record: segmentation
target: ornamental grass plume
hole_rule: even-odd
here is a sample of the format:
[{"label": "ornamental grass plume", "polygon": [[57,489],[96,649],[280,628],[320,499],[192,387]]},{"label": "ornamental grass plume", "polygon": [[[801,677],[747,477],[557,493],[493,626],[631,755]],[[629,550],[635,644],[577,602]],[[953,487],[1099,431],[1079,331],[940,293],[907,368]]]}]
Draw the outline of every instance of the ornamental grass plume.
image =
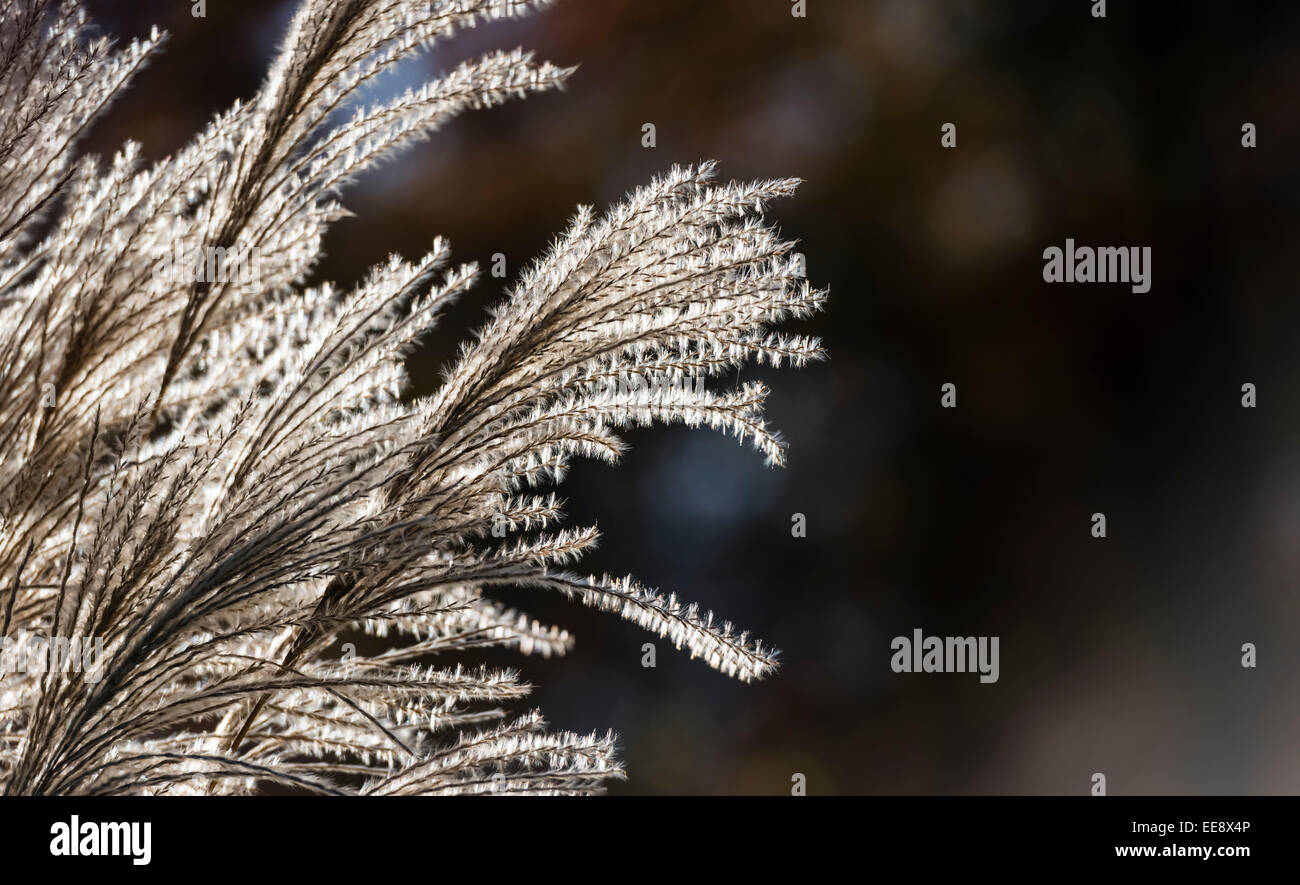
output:
[{"label": "ornamental grass plume", "polygon": [[[492,600],[495,587],[527,587],[618,614],[742,681],[773,672],[777,653],[712,614],[623,578],[582,576],[568,569],[598,538],[594,527],[560,528],[561,502],[551,490],[577,455],[615,462],[624,448],[619,430],[658,421],[710,426],[749,442],[774,466],[783,462],[783,443],[761,417],[767,389],[757,381],[719,392],[702,383],[749,362],[802,365],[823,355],[818,340],[770,328],[822,309],[825,293],[809,286],[791,246],[763,219],[767,201],[793,193],[794,179],[717,184],[712,163],[672,169],[603,213],[581,206],[547,252],[525,269],[427,398],[404,402],[404,360],[445,307],[475,283],[476,267],[452,264],[442,239],[415,261],[393,255],[353,288],[308,284],[328,224],[345,214],[337,196],[351,178],[462,112],[562,86],[570,73],[519,50],[487,54],[386,102],[341,115],[362,88],[404,58],[465,28],[548,5],[497,0],[303,0],[258,93],[220,113],[186,148],[149,166],[131,142],[107,162],[75,152],[79,137],[166,41],[158,31],[121,49],[92,32],[75,0],[0,0],[0,616],[6,649],[45,649],[0,675],[0,786],[5,794],[248,793],[274,788],[313,794],[589,793],[623,776],[612,735],[550,731],[538,712],[511,711],[530,689],[515,670],[438,664],[472,649],[499,645],[542,656],[564,654],[573,638]],[[389,640],[381,654],[339,656],[339,638],[357,630]],[[80,642],[95,652],[78,668],[56,652]]]}]

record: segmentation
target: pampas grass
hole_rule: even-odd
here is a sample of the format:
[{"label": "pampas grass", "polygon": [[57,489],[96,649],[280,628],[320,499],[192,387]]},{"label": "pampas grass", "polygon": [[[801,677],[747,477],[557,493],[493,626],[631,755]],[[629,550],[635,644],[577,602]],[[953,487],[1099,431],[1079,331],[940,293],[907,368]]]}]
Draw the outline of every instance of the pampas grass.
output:
[{"label": "pampas grass", "polygon": [[[404,359],[445,306],[475,283],[476,267],[453,264],[441,239],[415,261],[393,256],[353,289],[305,285],[349,179],[463,111],[559,87],[571,73],[518,51],[493,53],[329,128],[360,88],[402,59],[460,29],[546,5],[496,0],[307,0],[300,5],[260,91],[220,115],[183,150],[147,167],[131,143],[108,161],[76,155],[78,137],[166,41],[159,32],[115,51],[71,0],[8,0],[0,12],[0,602],[6,645],[75,636],[102,643],[87,667],[25,665],[0,675],[0,785],[6,794],[249,793],[270,786],[314,794],[587,793],[623,775],[612,735],[551,732],[537,712],[510,712],[529,692],[515,670],[438,665],[439,656],[494,645],[547,656],[566,653],[573,638],[492,600],[494,587],[524,587],[618,614],[741,681],[773,672],[776,652],[728,623],[626,578],[585,577],[569,569],[598,538],[594,527],[560,527],[561,501],[550,492],[574,456],[617,461],[624,427],[671,421],[729,432],[778,466],[784,446],[761,416],[767,389],[756,381],[719,392],[702,383],[751,362],[799,366],[822,355],[817,340],[770,329],[822,309],[824,293],[807,285],[792,247],[763,218],[769,201],[794,192],[792,179],[717,184],[713,164],[672,169],[603,213],[581,206],[549,250],[529,266],[461,351],[433,396],[403,403]],[[338,638],[351,630],[387,638],[386,652],[339,656]]]}]

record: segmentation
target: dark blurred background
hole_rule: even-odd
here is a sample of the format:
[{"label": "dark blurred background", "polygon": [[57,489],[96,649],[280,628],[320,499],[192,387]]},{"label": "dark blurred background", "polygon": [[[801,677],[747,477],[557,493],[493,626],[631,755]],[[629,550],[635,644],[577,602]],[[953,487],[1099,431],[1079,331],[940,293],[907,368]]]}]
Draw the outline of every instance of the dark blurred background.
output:
[{"label": "dark blurred background", "polygon": [[[604,206],[674,163],[718,158],[724,177],[803,176],[803,189],[773,213],[806,254],[810,280],[831,288],[830,311],[799,329],[824,336],[831,360],[803,371],[771,373],[770,419],[790,440],[788,468],[769,471],[759,455],[709,431],[637,430],[623,466],[578,465],[562,488],[573,525],[599,520],[604,546],[582,566],[636,577],[711,607],[784,650],[781,674],[757,686],[735,683],[658,641],[658,668],[642,668],[642,631],[556,599],[518,593],[508,601],[577,633],[576,652],[558,661],[510,657],[537,686],[536,701],[557,728],[618,730],[631,777],[616,793],[786,793],[798,771],[812,793],[1087,793],[1093,772],[1106,773],[1109,793],[1300,793],[1300,312],[1293,286],[1300,207],[1300,7],[1294,3],[1110,2],[1106,19],[1092,18],[1091,3],[807,0],[807,18],[792,18],[790,0],[566,0],[541,16],[473,30],[404,68],[380,90],[391,93],[489,49],[522,45],[559,64],[582,63],[567,90],[463,117],[346,192],[352,218],[333,229],[319,276],[349,284],[392,250],[414,259],[441,233],[463,261],[506,254],[511,274],[545,247],[580,201]],[[291,12],[288,0],[208,0],[206,19],[192,18],[190,0],[90,0],[96,22],[125,40],[157,24],[173,34],[164,54],[93,133],[88,148],[107,154],[129,136],[154,160],[178,149],[220,109],[255,92]],[[900,675],[890,671],[890,639],[921,627],[927,634],[1000,636],[1001,680],[986,686],[974,675]],[[1087,245],[1151,245],[1153,287],[1044,285],[1042,250],[1070,238]],[[431,392],[456,346],[507,282],[489,277],[445,319],[410,366],[417,393]],[[957,384],[958,408],[939,408],[943,383]],[[1105,512],[1109,537],[1092,539],[1090,515]],[[1257,644],[1259,668],[1241,667],[1242,643]],[[957,124],[957,148],[940,148],[942,123]],[[1242,123],[1256,124],[1258,148],[1241,147]],[[1258,408],[1241,407],[1244,382],[1258,386]],[[807,538],[790,536],[794,512],[807,515]],[[657,148],[640,146],[644,122],[657,126]]]}]

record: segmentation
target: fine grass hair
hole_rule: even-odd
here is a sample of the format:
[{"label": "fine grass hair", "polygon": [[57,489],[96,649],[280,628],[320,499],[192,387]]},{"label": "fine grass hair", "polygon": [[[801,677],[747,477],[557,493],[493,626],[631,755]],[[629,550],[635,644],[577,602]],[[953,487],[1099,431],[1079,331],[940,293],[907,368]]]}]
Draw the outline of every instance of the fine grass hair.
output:
[{"label": "fine grass hair", "polygon": [[[466,111],[561,87],[572,72],[518,50],[490,53],[378,105],[356,107],[357,91],[403,59],[463,28],[528,13],[547,3],[492,0],[303,0],[258,92],[221,113],[181,151],[149,165],[132,142],[108,160],[77,154],[78,138],[167,42],[159,31],[121,47],[97,35],[74,0],[0,0],[0,616],[6,649],[46,649],[0,674],[0,789],[6,794],[241,794],[272,790],[316,794],[592,793],[624,775],[612,734],[555,732],[525,702],[530,687],[515,670],[464,664],[465,653],[492,645],[541,656],[564,655],[574,638],[492,599],[503,586],[556,594],[627,619],[740,681],[773,673],[777,652],[710,613],[622,577],[580,575],[571,568],[599,538],[595,527],[563,527],[556,487],[573,457],[619,460],[622,428],[671,421],[728,432],[780,466],[785,447],[763,420],[764,384],[712,388],[746,362],[799,366],[823,356],[818,340],[772,328],[823,309],[825,293],[805,282],[801,259],[764,217],[770,201],[794,193],[794,179],[718,183],[712,162],[669,170],[603,212],[583,205],[466,342],[433,395],[407,401],[404,360],[447,305],[475,284],[476,266],[455,263],[441,238],[414,260],[393,255],[352,288],[309,284],[328,225],[345,213],[338,194],[354,176]],[[341,640],[362,632],[380,652],[340,651]],[[59,640],[78,640],[94,654],[54,655]]]}]

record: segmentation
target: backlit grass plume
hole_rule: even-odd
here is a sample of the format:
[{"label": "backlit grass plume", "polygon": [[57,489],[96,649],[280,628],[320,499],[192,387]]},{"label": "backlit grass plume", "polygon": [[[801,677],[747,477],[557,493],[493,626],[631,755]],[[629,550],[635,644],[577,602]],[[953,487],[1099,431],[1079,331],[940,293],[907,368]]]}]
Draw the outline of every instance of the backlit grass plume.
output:
[{"label": "backlit grass plume", "polygon": [[[75,154],[77,139],[166,39],[158,33],[118,50],[89,34],[83,11],[72,0],[4,0],[0,5],[0,612],[6,667],[0,678],[0,787],[6,793],[251,793],[269,786],[310,793],[594,792],[621,773],[612,735],[556,733],[518,703],[529,691],[515,671],[438,663],[480,646],[508,646],[527,654],[564,654],[572,637],[492,601],[494,587],[527,587],[618,614],[742,681],[772,672],[775,653],[729,624],[626,578],[586,577],[567,570],[598,537],[594,528],[559,528],[560,502],[549,492],[574,456],[618,460],[621,428],[660,421],[710,426],[749,441],[774,465],[782,462],[782,444],[761,418],[766,389],[756,382],[717,392],[700,383],[750,361],[800,365],[821,355],[818,341],[769,328],[820,309],[825,294],[806,285],[798,257],[763,219],[766,204],[795,190],[794,180],[715,184],[713,164],[672,169],[603,214],[582,206],[547,253],[531,264],[460,353],[435,394],[406,404],[403,360],[447,304],[474,284],[476,268],[451,265],[444,241],[413,261],[393,256],[352,289],[306,285],[347,180],[461,112],[561,86],[570,72],[516,51],[490,54],[338,124],[361,88],[400,60],[462,28],[546,4],[491,0],[304,0],[259,92],[220,115],[181,152],[146,166],[130,143],[108,162]],[[339,637],[358,630],[389,640],[375,656],[339,654]]]}]

